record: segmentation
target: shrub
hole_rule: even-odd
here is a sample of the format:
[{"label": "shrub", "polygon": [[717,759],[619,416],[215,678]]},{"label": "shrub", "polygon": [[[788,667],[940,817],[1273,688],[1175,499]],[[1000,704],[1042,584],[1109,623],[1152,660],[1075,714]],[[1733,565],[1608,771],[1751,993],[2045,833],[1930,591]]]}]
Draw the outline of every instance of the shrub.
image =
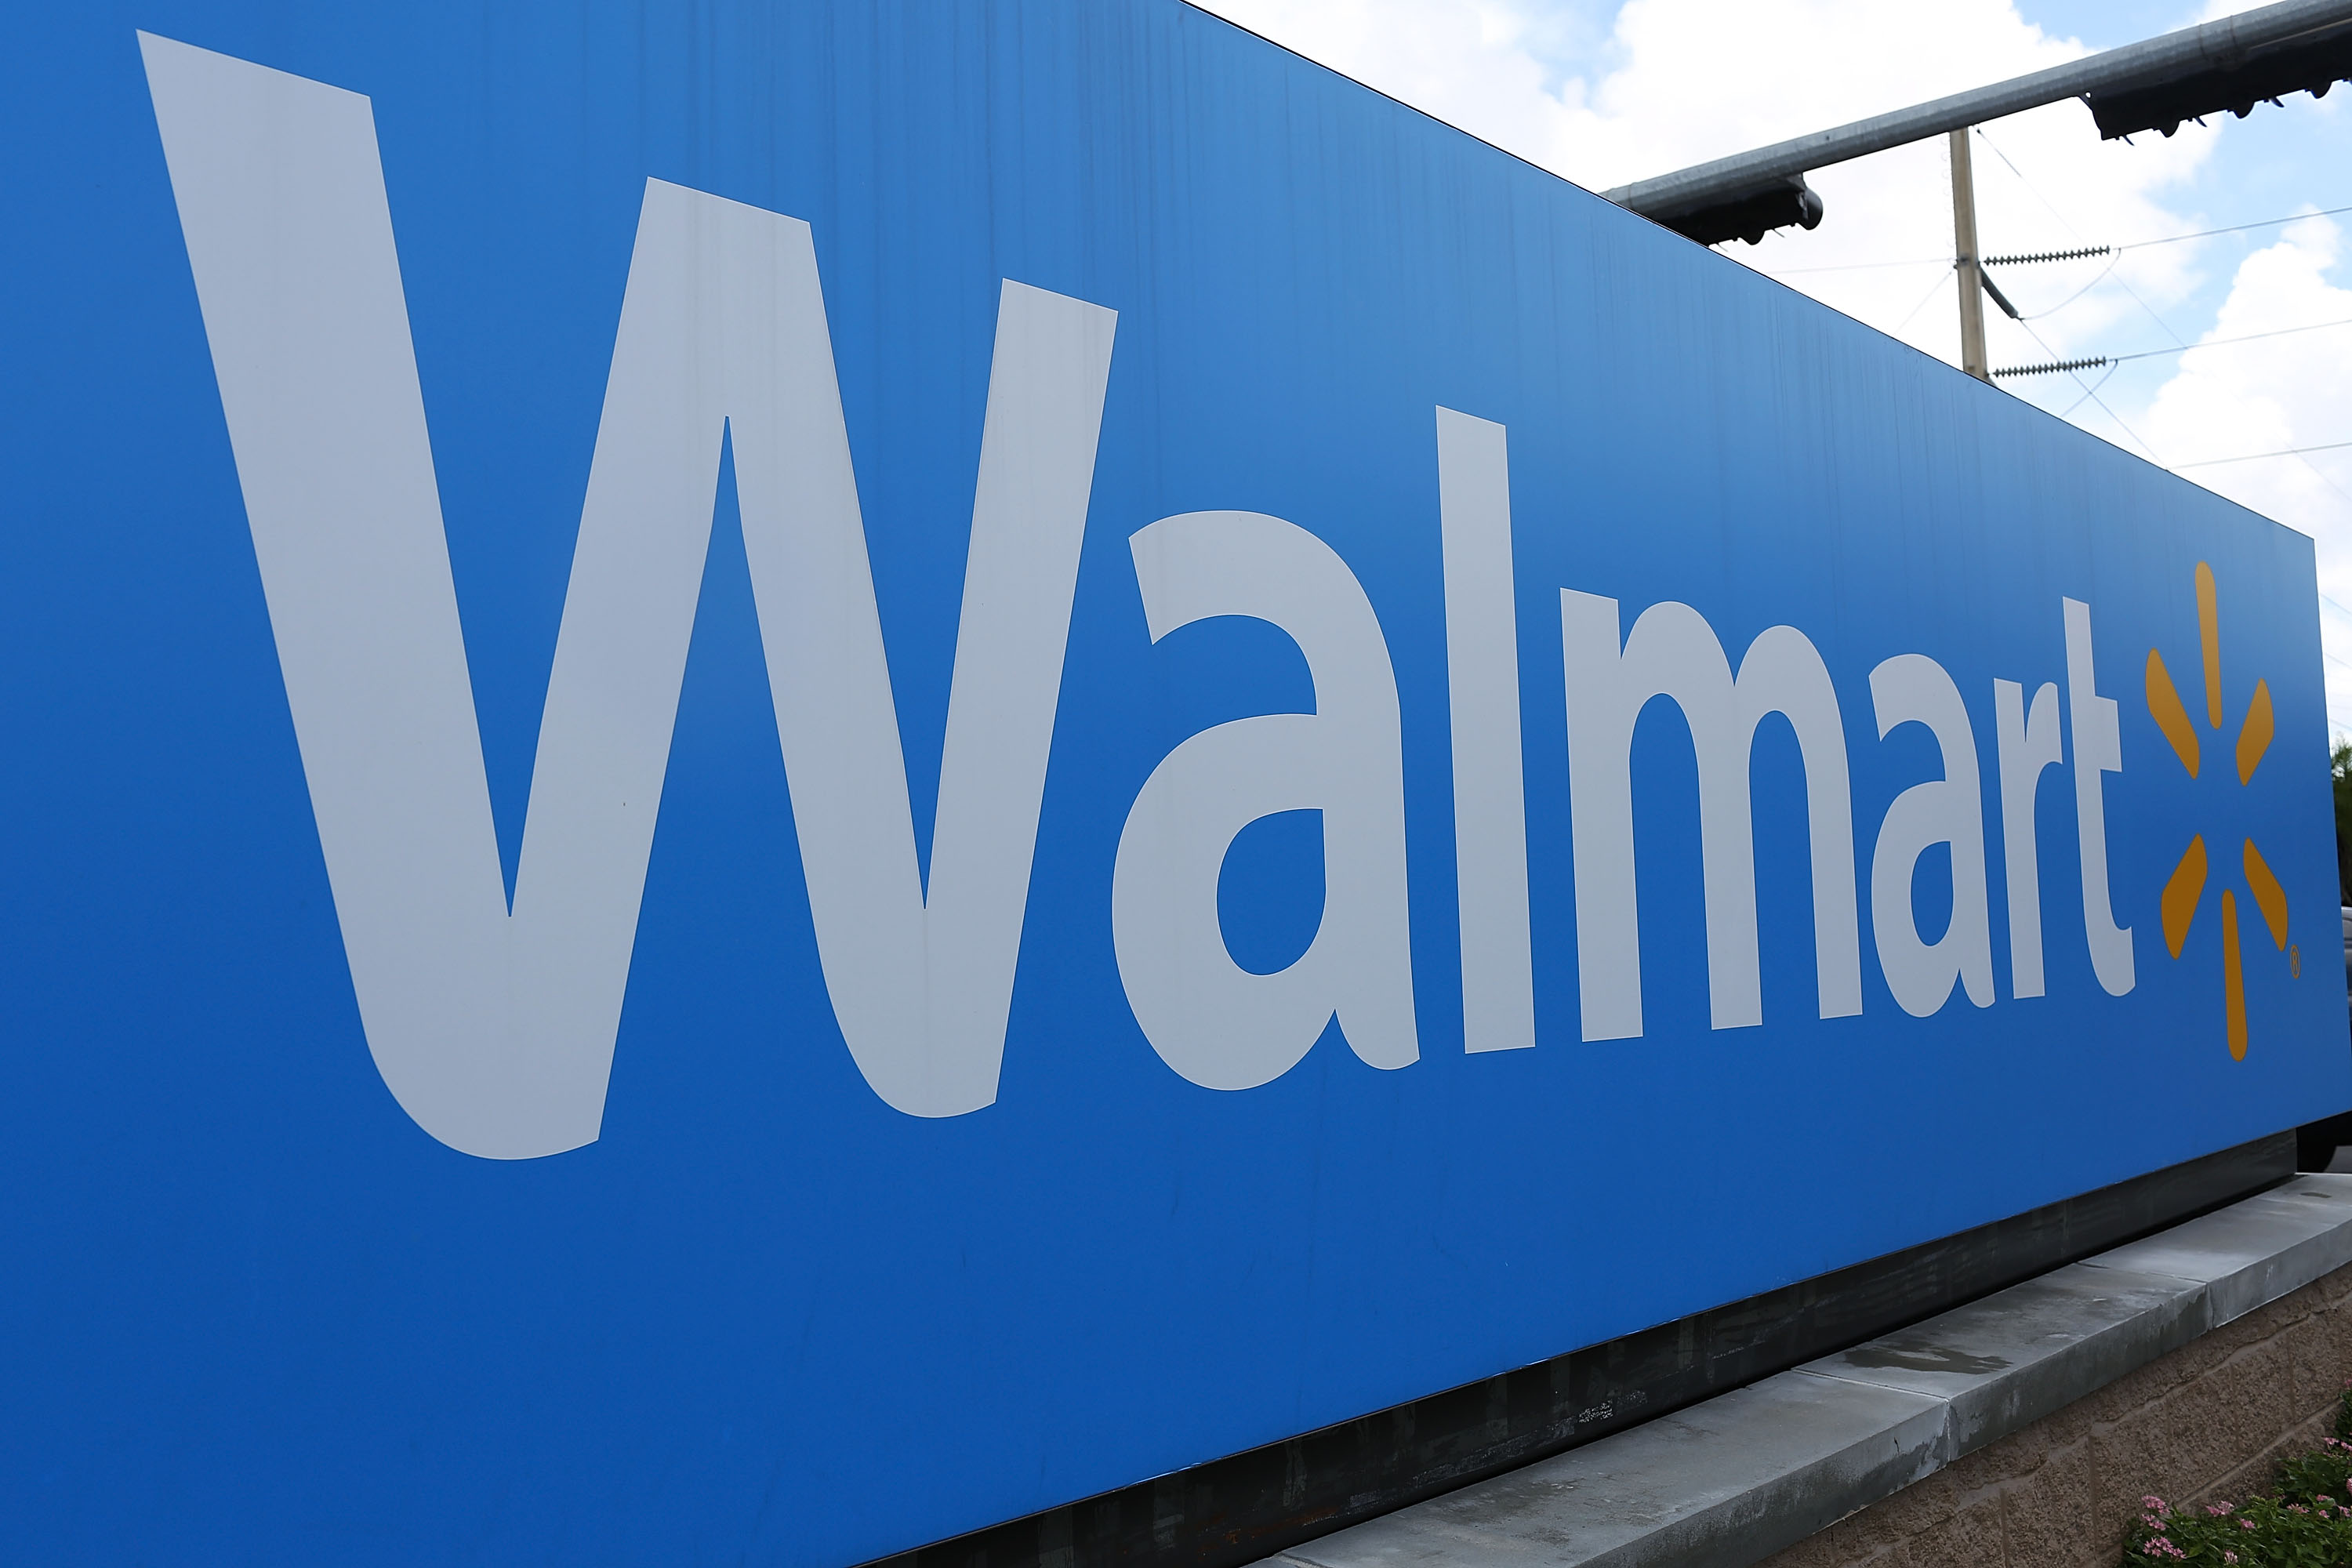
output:
[{"label": "shrub", "polygon": [[2156,1496],[2143,1498],[2144,1513],[2126,1541],[2123,1562],[2126,1568],[2341,1568],[2352,1565],[2352,1384],[2338,1404],[2335,1432],[2319,1450],[2288,1458],[2279,1466],[2274,1489],[2238,1506],[2223,1501],[2176,1511]]}]

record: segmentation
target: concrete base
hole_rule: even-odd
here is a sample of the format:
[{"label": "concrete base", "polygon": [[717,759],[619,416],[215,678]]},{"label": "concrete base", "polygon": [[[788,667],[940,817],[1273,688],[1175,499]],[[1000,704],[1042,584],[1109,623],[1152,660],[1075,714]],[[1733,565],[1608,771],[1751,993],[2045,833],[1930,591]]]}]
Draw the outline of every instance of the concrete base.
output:
[{"label": "concrete base", "polygon": [[2115,1568],[2145,1493],[2189,1509],[2223,1498],[2238,1503],[2269,1482],[2277,1458],[2315,1447],[2331,1431],[2346,1373],[2352,1373],[2352,1267],[2347,1267],[2200,1338],[2045,1418],[1995,1442],[1768,1560],[1763,1568],[1943,1568],[1961,1563],[1989,1568]]},{"label": "concrete base", "polygon": [[2315,1174],[1854,1348],[1575,1450],[1291,1549],[1268,1563],[1287,1568],[1531,1568],[1533,1564],[1748,1568],[1795,1545],[1809,1563],[1866,1562],[1884,1555],[1882,1542],[1857,1557],[1822,1557],[1810,1537],[2159,1363],[2352,1265],[2352,1176]]}]

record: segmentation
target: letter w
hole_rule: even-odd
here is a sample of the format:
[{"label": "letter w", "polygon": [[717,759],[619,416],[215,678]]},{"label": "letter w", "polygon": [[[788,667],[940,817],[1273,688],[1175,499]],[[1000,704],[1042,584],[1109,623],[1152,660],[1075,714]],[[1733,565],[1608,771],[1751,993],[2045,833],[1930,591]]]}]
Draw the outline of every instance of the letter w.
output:
[{"label": "letter w", "polygon": [[144,56],[361,1016],[382,1078],[418,1125],[452,1148],[491,1158],[541,1157],[596,1139],[712,520],[722,442],[731,429],[745,543],[822,966],[845,1040],[877,1095],[915,1116],[960,1115],[994,1100],[1116,318],[1108,310],[1006,281],[1000,304],[926,898],[859,504],[810,233],[803,222],[653,180],[646,189],[538,743],[514,896],[509,908],[369,99],[144,34]]}]

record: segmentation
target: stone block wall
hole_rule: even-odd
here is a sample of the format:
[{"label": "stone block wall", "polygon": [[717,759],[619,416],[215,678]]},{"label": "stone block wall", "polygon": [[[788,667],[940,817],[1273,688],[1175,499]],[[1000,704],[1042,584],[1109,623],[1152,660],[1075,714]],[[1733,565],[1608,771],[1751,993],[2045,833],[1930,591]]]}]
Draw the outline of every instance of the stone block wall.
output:
[{"label": "stone block wall", "polygon": [[2347,1267],[2200,1339],[2067,1407],[1976,1452],[1766,1561],[1762,1568],[1937,1568],[1964,1563],[2021,1568],[2116,1568],[2127,1527],[2137,1523],[2143,1495],[2155,1494],[2177,1507],[2225,1498],[2236,1502],[2267,1483],[2274,1461],[2330,1434],[2337,1398],[2352,1373],[2352,1267]]}]

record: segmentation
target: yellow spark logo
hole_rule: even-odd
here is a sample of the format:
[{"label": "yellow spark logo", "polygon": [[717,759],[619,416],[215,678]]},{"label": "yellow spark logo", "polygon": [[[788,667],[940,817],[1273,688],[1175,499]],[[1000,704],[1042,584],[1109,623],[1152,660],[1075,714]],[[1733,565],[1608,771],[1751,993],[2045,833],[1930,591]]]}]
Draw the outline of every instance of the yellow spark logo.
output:
[{"label": "yellow spark logo", "polygon": [[[2171,957],[2179,959],[2209,876],[2209,855],[2202,834],[2193,837],[2159,896],[2160,922]],[[2200,773],[2201,752],[2198,732],[2158,651],[2152,648],[2147,661],[2146,688],[2150,714],[2193,780]],[[2227,1041],[2232,1058],[2244,1059],[2248,1037],[2237,901],[2232,889],[2224,887],[2220,900]],[[2200,562],[2195,570],[2206,713],[2211,729],[2221,731],[2224,717],[2218,631],[2217,588],[2209,564]],[[2287,947],[2288,910],[2284,891],[2250,837],[2244,840],[2242,859],[2245,883],[2277,948]],[[2266,681],[2258,679],[2238,732],[2234,760],[2241,785],[2249,784],[2274,736],[2274,713]]]}]

